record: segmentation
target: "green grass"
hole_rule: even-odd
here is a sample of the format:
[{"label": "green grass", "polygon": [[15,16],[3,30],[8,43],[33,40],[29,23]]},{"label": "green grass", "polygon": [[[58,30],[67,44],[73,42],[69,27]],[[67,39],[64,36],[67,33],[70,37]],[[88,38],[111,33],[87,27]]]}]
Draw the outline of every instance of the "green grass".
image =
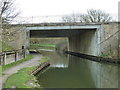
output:
[{"label": "green grass", "polygon": [[0,47],[2,47],[2,51],[9,51],[14,50],[14,48],[7,44],[3,42],[0,42]]},{"label": "green grass", "polygon": [[3,71],[11,67],[23,62],[29,60],[33,58],[31,55],[27,55],[25,59],[20,60],[16,62],[15,62],[2,66],[2,69]]},{"label": "green grass", "polygon": [[[31,74],[33,70],[35,70],[37,66],[33,66],[35,67],[30,67],[24,68],[20,70],[16,73],[12,75],[7,79],[6,83],[5,88],[12,88],[10,87],[14,86],[18,88],[33,88],[29,86],[28,87],[27,82],[30,80],[32,80],[36,86],[35,88],[34,86],[35,90],[42,90],[44,89],[40,88],[40,85],[39,85],[37,80],[35,76]],[[43,57],[40,61],[40,62],[44,62],[48,61],[48,57]]]},{"label": "green grass", "polygon": [[34,84],[36,84],[36,77],[35,76],[31,74],[31,70],[32,71],[36,68],[34,67],[30,67],[28,68],[24,68],[20,70],[16,73],[12,75],[7,79],[6,83],[5,88],[12,88],[12,86],[14,86],[18,88],[31,88],[31,87],[27,85],[27,82],[30,80],[34,81]]},{"label": "green grass", "polygon": [[55,47],[57,45],[51,44],[30,44],[30,46],[35,46],[48,47]]},{"label": "green grass", "polygon": [[49,58],[47,57],[43,57],[43,59],[42,57],[40,61],[39,59],[39,62],[45,62],[49,60]]}]

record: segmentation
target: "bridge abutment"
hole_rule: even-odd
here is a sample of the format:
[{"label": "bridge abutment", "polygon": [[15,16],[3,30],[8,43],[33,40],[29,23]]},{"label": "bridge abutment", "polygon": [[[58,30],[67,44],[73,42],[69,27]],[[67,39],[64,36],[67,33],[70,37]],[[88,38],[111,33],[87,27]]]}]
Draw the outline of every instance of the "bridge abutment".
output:
[{"label": "bridge abutment", "polygon": [[94,30],[91,30],[87,31],[81,34],[69,37],[68,40],[69,38],[69,51],[78,52],[91,55],[96,55],[97,57],[98,53],[97,54],[98,50],[97,52],[98,48],[97,42],[98,40],[97,41],[98,38],[96,32],[98,31]]}]

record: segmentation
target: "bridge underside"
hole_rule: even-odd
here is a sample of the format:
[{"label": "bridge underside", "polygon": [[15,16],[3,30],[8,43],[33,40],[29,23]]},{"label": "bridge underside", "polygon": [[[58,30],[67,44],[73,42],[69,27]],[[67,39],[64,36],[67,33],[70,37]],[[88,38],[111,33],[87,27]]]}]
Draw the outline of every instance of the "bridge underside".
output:
[{"label": "bridge underside", "polygon": [[65,30],[30,30],[30,37],[39,38],[43,37],[41,38],[46,37],[71,37],[82,34],[86,32],[93,31],[95,31],[95,29],[77,29],[71,30],[67,30],[63,29]]},{"label": "bridge underside", "polygon": [[96,29],[71,29],[65,30],[67,29],[62,29],[60,30],[30,30],[30,37],[39,38],[54,37],[67,37],[69,42],[69,46],[68,46],[70,51],[85,53],[86,54],[97,55],[97,49],[98,51],[97,47],[98,49],[97,44],[97,37],[95,33],[96,31]]}]

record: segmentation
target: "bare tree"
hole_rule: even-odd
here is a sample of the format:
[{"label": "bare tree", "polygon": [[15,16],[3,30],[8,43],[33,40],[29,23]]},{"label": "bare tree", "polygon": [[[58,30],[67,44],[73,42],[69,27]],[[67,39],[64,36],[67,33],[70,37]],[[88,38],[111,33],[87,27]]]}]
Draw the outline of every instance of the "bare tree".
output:
[{"label": "bare tree", "polygon": [[69,15],[66,15],[62,16],[62,21],[65,22],[80,22],[80,14],[73,13]]},{"label": "bare tree", "polygon": [[9,23],[16,17],[20,14],[20,11],[17,10],[15,6],[15,0],[2,0],[1,5],[2,3],[1,7],[2,5],[1,9],[2,8],[0,12],[2,19],[2,23]]},{"label": "bare tree", "polygon": [[16,0],[0,0],[0,6],[1,4],[0,8],[1,6],[0,11],[1,25],[0,33],[1,31],[0,36],[0,40],[1,38],[0,43],[5,43],[10,45],[10,42],[16,42],[15,39],[16,41],[16,37],[18,40],[17,36],[18,38],[20,31],[21,33],[21,26],[20,28],[18,27],[14,28],[16,27],[12,28],[10,23],[20,14],[20,11],[16,8],[15,1]]},{"label": "bare tree", "polygon": [[110,16],[111,15],[101,10],[97,10],[89,9],[88,11],[87,9],[87,14],[73,14],[65,16],[62,17],[63,22],[81,22],[84,23],[82,22],[87,23],[94,22],[92,23],[101,22],[107,22],[112,21],[112,17]]},{"label": "bare tree", "polygon": [[112,17],[110,16],[111,15],[101,10],[97,10],[89,9],[91,10],[87,10],[87,14],[82,14],[81,17],[81,21],[84,22],[95,22],[93,23],[100,22],[108,22],[112,20]]}]

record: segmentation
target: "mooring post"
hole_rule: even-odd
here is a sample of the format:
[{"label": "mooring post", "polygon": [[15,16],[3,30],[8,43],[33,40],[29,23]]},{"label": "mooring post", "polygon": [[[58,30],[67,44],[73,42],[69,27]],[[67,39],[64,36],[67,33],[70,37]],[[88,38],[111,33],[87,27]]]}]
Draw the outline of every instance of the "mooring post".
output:
[{"label": "mooring post", "polygon": [[18,51],[16,49],[15,54],[15,62],[18,61]]},{"label": "mooring post", "polygon": [[6,52],[4,52],[3,57],[3,65],[7,64],[6,63]]}]

